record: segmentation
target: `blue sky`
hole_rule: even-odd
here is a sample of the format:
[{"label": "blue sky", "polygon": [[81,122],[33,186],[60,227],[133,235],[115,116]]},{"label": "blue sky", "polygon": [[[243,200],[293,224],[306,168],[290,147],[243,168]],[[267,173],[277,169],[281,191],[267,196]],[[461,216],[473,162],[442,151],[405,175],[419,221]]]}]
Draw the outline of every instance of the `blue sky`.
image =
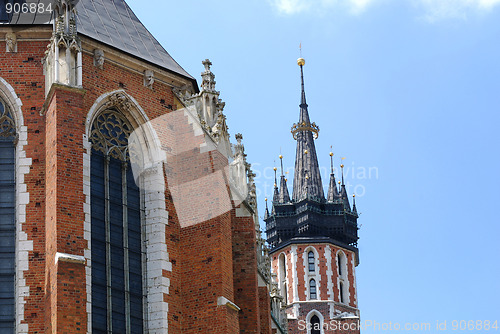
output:
[{"label": "blue sky", "polygon": [[[203,58],[211,59],[232,135],[241,131],[248,158],[258,175],[259,205],[260,215],[264,213],[264,197],[270,195],[273,182],[271,170],[281,151],[286,167],[293,173],[295,146],[289,127],[298,120],[300,95],[299,69],[296,63],[302,42],[307,100],[311,118],[322,128],[316,144],[320,163],[326,173],[332,144],[337,166],[344,156],[350,192],[356,191],[361,228],[359,245],[361,262],[357,269],[358,296],[362,319],[385,323],[431,323],[432,329],[425,333],[437,333],[435,322],[447,320],[449,330],[453,320],[500,320],[500,244],[499,240],[500,164],[500,0],[312,0],[188,1],[176,2],[127,0],[129,4],[145,25],[178,62],[199,81]],[[362,333],[376,333],[380,331],[366,330]],[[461,331],[478,333],[491,331]],[[323,178],[326,187],[327,174]]]}]

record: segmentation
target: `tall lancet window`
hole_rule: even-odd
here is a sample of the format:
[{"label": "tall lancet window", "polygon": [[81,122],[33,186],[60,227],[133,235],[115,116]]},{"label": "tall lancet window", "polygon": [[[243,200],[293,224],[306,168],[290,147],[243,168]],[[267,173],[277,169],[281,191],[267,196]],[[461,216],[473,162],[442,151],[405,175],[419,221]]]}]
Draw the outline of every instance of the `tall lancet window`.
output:
[{"label": "tall lancet window", "polygon": [[308,268],[309,272],[315,272],[315,260],[313,251],[309,251],[308,254]]},{"label": "tall lancet window", "polygon": [[15,194],[15,159],[16,127],[11,113],[6,105],[0,99],[0,333],[14,333],[15,323],[15,239],[16,232],[15,221],[15,209],[16,205]]},{"label": "tall lancet window", "polygon": [[130,123],[117,110],[106,110],[97,116],[93,123],[90,139],[92,144],[91,161],[91,261],[92,283],[92,333],[97,334],[121,333],[128,334],[143,332],[144,309],[143,278],[143,259],[141,217],[141,195],[133,176],[128,149],[128,140],[133,129]]},{"label": "tall lancet window", "polygon": [[311,329],[310,333],[313,334],[321,334],[321,323],[319,318],[317,315],[313,315],[310,320],[310,327]]},{"label": "tall lancet window", "polygon": [[310,295],[310,299],[312,300],[317,299],[316,282],[314,279],[312,279],[309,281]]}]

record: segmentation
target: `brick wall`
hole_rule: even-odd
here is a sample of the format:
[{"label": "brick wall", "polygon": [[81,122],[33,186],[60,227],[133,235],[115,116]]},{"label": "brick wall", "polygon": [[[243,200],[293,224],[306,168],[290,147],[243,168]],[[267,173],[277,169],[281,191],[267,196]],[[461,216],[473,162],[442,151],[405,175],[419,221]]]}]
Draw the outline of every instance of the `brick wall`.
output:
[{"label": "brick wall", "polygon": [[[289,296],[287,312],[289,319],[289,334],[307,333],[307,331],[301,330],[299,325],[305,323],[307,315],[314,310],[318,311],[322,316],[325,322],[329,322],[334,316],[341,312],[359,313],[357,309],[354,260],[355,254],[351,251],[332,244],[317,243],[319,244],[296,244],[287,246],[271,254],[272,258],[272,269],[274,273],[279,273],[279,254],[286,254],[287,281],[295,283],[298,296],[294,304]],[[339,299],[337,255],[337,251],[342,251],[346,256],[347,280],[349,284],[349,303],[341,304]],[[317,294],[319,302],[315,302],[309,298],[309,281],[313,277],[317,284]],[[315,271],[311,273],[308,270],[308,253],[312,249],[315,254]],[[326,334],[335,333],[356,333],[360,331],[336,331],[327,326],[325,332]],[[295,291],[289,285],[288,296]],[[341,320],[345,322],[353,320]]]},{"label": "brick wall", "polygon": [[[18,53],[5,53],[5,42],[0,42],[0,77],[10,84],[23,103],[22,112],[27,130],[26,158],[32,162],[24,181],[29,198],[22,230],[33,245],[28,252],[27,270],[23,274],[30,293],[26,297],[22,324],[27,325],[30,333],[87,333],[87,300],[85,263],[55,262],[57,252],[80,256],[85,255],[88,247],[84,234],[85,200],[83,169],[85,123],[90,109],[103,94],[122,89],[135,99],[150,120],[171,112],[178,105],[170,86],[156,81],[152,90],[144,86],[142,74],[106,61],[103,71],[94,66],[92,54],[83,53],[83,90],[54,85],[46,102],[42,61],[51,33],[49,27],[45,34],[48,39],[41,41],[18,40]],[[181,223],[169,186],[169,163],[178,164],[178,180],[188,181],[219,173],[224,181],[228,160],[218,150],[200,150],[203,139],[194,135],[192,127],[187,119],[179,124],[185,127],[185,135],[193,140],[198,149],[187,151],[167,163],[165,173],[165,203],[169,223],[164,227],[168,256],[172,270],[164,270],[163,275],[171,284],[163,299],[168,305],[168,321],[169,333],[239,333],[268,333],[269,313],[264,289],[258,290],[254,221],[252,217],[238,217],[232,202],[228,204],[229,210],[187,227]],[[209,206],[218,207],[229,195],[229,189],[225,186],[210,195]],[[226,297],[242,309],[238,312],[226,305],[217,305],[217,297]]]}]

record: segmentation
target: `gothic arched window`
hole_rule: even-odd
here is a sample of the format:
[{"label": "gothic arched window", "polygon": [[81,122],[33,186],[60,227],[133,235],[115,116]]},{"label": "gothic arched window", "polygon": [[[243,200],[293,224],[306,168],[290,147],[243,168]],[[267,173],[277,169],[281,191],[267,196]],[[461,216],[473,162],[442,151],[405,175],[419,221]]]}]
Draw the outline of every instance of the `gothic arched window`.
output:
[{"label": "gothic arched window", "polygon": [[340,254],[340,252],[337,256],[338,264],[338,270],[339,276],[343,276],[342,271],[343,262],[342,264],[342,258]]},{"label": "gothic arched window", "polygon": [[311,329],[310,333],[313,334],[321,334],[321,323],[319,318],[317,315],[313,315],[310,320],[310,327]]},{"label": "gothic arched window", "polygon": [[339,286],[340,302],[340,303],[344,303],[344,286],[343,282],[340,282]]},{"label": "gothic arched window", "polygon": [[313,251],[309,251],[308,254],[308,268],[309,272],[315,272],[315,260],[314,253]]},{"label": "gothic arched window", "polygon": [[16,232],[15,219],[16,198],[15,195],[15,157],[16,129],[13,117],[8,107],[0,99],[0,333],[13,333],[15,326],[15,239]]},{"label": "gothic arched window", "polygon": [[142,209],[140,191],[133,176],[128,149],[128,141],[133,129],[130,123],[117,110],[106,110],[98,115],[92,125],[90,140],[92,145],[91,158],[91,261],[92,283],[92,333],[122,333],[127,334],[143,332],[143,311],[144,307],[143,278],[143,261],[141,215]]},{"label": "gothic arched window", "polygon": [[313,279],[312,278],[309,282],[310,294],[310,300],[317,299],[316,285],[316,281]]}]

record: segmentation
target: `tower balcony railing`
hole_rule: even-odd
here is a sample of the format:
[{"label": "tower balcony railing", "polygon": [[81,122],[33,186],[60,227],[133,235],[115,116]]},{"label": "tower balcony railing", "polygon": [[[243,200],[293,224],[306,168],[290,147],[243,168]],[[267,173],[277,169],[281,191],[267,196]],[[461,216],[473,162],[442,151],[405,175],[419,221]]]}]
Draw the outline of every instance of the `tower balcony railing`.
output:
[{"label": "tower balcony railing", "polygon": [[330,216],[341,215],[345,213],[349,214],[351,213],[346,211],[340,210],[324,210],[310,206],[304,206],[303,207],[299,207],[296,211],[290,212],[276,212],[273,214],[271,214],[271,216],[280,217],[290,217],[295,216],[306,211],[310,211],[313,212]]}]

